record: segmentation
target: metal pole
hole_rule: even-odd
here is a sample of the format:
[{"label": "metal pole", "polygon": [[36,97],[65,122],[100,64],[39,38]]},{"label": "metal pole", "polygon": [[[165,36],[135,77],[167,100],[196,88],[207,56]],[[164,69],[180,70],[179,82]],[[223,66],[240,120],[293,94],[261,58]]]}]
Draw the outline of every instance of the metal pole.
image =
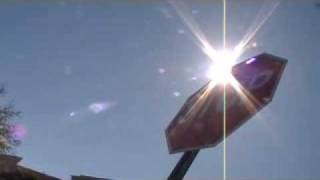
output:
[{"label": "metal pole", "polygon": [[178,162],[168,178],[168,180],[183,180],[184,177],[189,168],[196,157],[200,150],[192,150],[194,151],[189,151],[185,152]]}]

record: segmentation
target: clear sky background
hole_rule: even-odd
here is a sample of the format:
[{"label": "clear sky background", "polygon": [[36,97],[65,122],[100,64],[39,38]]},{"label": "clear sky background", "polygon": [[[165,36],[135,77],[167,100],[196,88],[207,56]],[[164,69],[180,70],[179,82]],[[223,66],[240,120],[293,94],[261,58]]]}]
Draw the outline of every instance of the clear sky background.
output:
[{"label": "clear sky background", "polygon": [[[127,1],[34,1],[27,3],[19,2],[0,2],[0,82],[6,85],[9,97],[18,110],[22,110],[22,116],[15,120],[29,130],[21,146],[17,148],[16,154],[23,157],[22,165],[65,179],[81,174],[118,179],[165,179],[181,155],[168,155],[164,130],[188,96],[209,80],[204,76],[210,61],[198,46],[190,31],[169,3],[159,1],[134,3]],[[289,59],[288,64],[273,102],[259,114],[261,118],[255,117],[229,137],[227,143],[227,175],[230,180],[261,179],[281,180],[286,179],[320,179],[319,165],[320,155],[319,133],[320,67],[320,8],[315,6],[313,1],[283,1],[255,37],[256,46],[245,53],[239,60],[264,52],[268,52]],[[230,0],[228,6],[228,46],[232,47],[237,44],[262,9],[268,9],[268,4],[261,1],[243,1]],[[222,46],[222,4],[219,0],[212,3],[207,1],[196,3],[185,2],[190,11],[186,11],[199,25],[210,42],[218,48]],[[187,179],[201,179],[205,180],[222,178],[222,145],[201,151],[187,175]]]}]

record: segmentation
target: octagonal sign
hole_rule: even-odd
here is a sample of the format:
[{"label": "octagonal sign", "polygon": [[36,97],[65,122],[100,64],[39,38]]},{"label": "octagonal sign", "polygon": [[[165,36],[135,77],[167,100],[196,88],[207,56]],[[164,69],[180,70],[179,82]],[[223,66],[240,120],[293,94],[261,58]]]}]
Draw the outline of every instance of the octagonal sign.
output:
[{"label": "octagonal sign", "polygon": [[188,98],[184,105],[166,129],[166,135],[169,152],[174,153],[200,149],[214,146],[222,140],[223,136],[223,114],[224,106],[226,107],[226,134],[229,135],[260,110],[271,102],[281,77],[283,71],[286,65],[287,60],[267,53],[263,53],[236,65],[232,69],[232,73],[237,82],[236,85],[232,83],[226,85],[226,99],[224,104],[224,89],[223,85],[213,85],[209,82]]}]

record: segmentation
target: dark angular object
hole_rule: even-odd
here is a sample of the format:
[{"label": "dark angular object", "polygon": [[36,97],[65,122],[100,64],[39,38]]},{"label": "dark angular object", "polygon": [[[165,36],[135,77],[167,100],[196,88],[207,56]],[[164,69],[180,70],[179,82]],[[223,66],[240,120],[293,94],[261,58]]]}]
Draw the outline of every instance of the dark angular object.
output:
[{"label": "dark angular object", "polygon": [[[271,102],[287,62],[287,60],[267,53],[263,53],[238,64],[232,68],[232,73],[234,77],[240,85],[236,87],[229,84],[226,85],[226,133],[229,135],[246,122],[260,110]],[[170,153],[175,153],[196,150],[214,146],[221,142],[223,137],[223,106],[224,88],[222,84],[214,86],[209,82],[188,98],[186,102],[165,131],[169,150]]]}]

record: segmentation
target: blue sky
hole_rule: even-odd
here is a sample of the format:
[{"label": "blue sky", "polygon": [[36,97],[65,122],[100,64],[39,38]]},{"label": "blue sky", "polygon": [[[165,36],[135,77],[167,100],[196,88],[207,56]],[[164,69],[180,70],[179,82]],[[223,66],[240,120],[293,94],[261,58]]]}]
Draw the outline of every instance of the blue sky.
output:
[{"label": "blue sky", "polygon": [[[119,179],[165,179],[181,155],[169,155],[166,144],[164,130],[188,96],[209,80],[204,76],[210,61],[198,46],[189,29],[168,3],[159,1],[138,3],[103,1],[75,1],[39,2],[35,1],[30,3],[15,3],[5,2],[0,5],[0,82],[5,84],[15,107],[22,111],[22,116],[16,120],[28,129],[28,134],[16,153],[23,158],[22,165],[66,179],[72,174],[82,174]],[[319,62],[320,52],[320,8],[315,7],[311,1],[283,1],[253,39],[258,46],[247,51],[240,60],[265,51],[289,59],[288,64],[273,102],[259,114],[261,118],[255,117],[234,133],[228,140],[228,153],[227,174],[230,179],[318,179],[320,175],[317,167],[320,156],[318,109],[320,82]],[[211,43],[218,47],[222,46],[222,6],[221,2],[209,3],[190,3],[184,3],[191,10],[186,12],[195,19]],[[268,6],[259,1],[242,3],[231,0],[228,7],[228,46],[234,46],[240,40],[259,13],[259,9]],[[210,179],[222,177],[222,148],[220,144],[215,148],[202,150],[186,176],[190,179]],[[96,113],[89,109],[93,106],[103,105],[102,112]]]}]

